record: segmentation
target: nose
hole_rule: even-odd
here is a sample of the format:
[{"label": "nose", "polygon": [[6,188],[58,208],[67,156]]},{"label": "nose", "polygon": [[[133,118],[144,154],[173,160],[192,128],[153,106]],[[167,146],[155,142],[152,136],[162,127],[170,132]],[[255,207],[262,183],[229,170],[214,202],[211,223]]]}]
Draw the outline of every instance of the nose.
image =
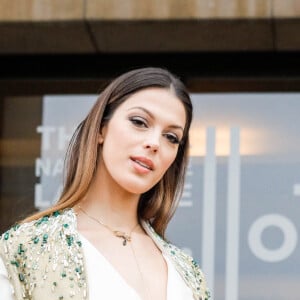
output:
[{"label": "nose", "polygon": [[144,137],[144,142],[143,144],[144,148],[154,153],[156,153],[159,149],[160,144],[161,132],[159,129],[152,129],[154,130],[149,130],[147,135],[145,136]]},{"label": "nose", "polygon": [[144,144],[144,148],[149,150],[155,153],[158,151],[159,147],[158,143],[153,143],[152,141],[152,143],[148,141],[149,142],[145,142]]}]

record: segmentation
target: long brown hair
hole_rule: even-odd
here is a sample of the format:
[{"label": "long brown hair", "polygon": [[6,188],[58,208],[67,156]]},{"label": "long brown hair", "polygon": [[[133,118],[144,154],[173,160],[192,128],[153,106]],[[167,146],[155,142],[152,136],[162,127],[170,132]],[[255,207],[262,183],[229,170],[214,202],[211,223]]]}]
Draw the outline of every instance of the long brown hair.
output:
[{"label": "long brown hair", "polygon": [[25,221],[34,220],[58,210],[72,207],[82,200],[86,194],[91,183],[97,167],[97,161],[101,148],[98,143],[98,135],[102,127],[109,121],[117,107],[133,94],[137,91],[151,87],[156,87],[170,89],[183,104],[186,112],[186,122],[183,137],[179,146],[176,158],[161,180],[147,192],[141,195],[138,207],[138,215],[139,219],[149,220],[157,233],[163,236],[167,226],[174,213],[183,189],[185,172],[187,165],[189,142],[188,133],[192,119],[192,104],[188,93],[183,83],[176,77],[167,70],[159,68],[143,68],[130,71],[118,77],[109,84],[99,96],[96,102],[87,116],[78,126],[70,142],[66,155],[64,173],[64,184],[62,193],[57,203],[50,208],[42,212],[37,213],[27,218]]}]

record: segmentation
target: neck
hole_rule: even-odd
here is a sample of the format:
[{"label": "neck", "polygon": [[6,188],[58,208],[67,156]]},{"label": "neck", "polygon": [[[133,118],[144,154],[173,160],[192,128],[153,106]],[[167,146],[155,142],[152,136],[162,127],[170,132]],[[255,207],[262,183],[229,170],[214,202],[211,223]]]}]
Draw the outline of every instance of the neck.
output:
[{"label": "neck", "polygon": [[137,209],[140,195],[129,193],[117,187],[111,188],[102,181],[97,181],[92,184],[86,197],[81,201],[80,205],[88,214],[101,221],[107,225],[115,229],[119,229],[128,232],[138,223]]}]

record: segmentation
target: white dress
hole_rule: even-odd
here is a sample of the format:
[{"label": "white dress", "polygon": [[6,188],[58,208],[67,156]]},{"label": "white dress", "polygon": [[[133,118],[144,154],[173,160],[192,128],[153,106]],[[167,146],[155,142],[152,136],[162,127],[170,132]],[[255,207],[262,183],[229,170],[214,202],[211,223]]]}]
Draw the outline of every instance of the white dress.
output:
[{"label": "white dress", "polygon": [[[83,236],[80,233],[80,239],[81,239],[85,256],[86,266],[88,276],[89,300],[107,299],[142,300],[137,293],[132,287],[128,285],[124,279],[104,256]],[[167,300],[193,300],[192,291],[188,288],[170,260],[165,254],[164,258],[167,264],[168,270],[167,295]],[[0,259],[0,282],[1,300],[15,300],[12,287],[9,281],[6,268],[1,258]]]}]

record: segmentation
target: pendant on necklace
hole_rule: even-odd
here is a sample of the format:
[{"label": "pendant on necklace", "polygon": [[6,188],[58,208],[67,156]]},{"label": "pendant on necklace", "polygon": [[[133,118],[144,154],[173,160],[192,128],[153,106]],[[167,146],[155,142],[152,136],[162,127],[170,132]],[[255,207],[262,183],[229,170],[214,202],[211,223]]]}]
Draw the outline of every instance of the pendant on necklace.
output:
[{"label": "pendant on necklace", "polygon": [[129,242],[131,241],[131,237],[125,233],[120,231],[113,231],[113,232],[115,236],[123,239],[123,246],[126,246],[128,241]]}]

